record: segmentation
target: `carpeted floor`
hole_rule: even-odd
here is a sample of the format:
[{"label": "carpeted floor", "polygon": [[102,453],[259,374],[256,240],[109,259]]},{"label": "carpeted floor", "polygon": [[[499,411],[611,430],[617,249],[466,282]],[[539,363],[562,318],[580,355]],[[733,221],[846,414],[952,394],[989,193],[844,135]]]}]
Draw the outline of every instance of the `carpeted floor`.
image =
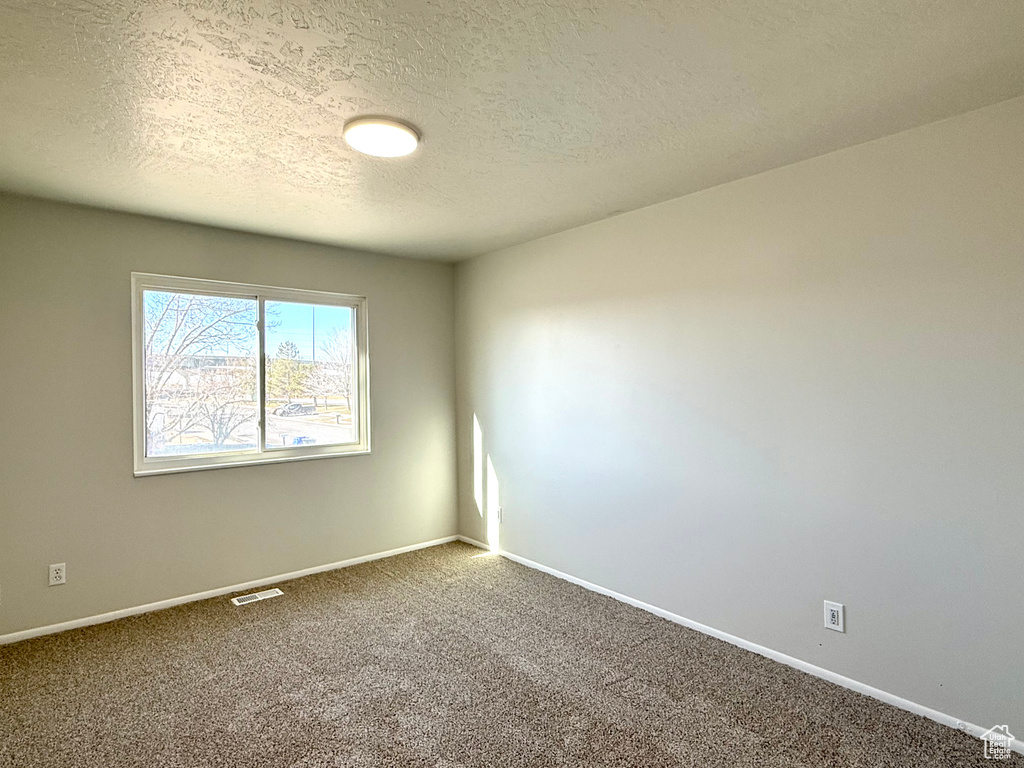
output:
[{"label": "carpeted floor", "polygon": [[[806,766],[989,766],[980,741],[535,571],[457,543],[280,584],[285,596],[238,608],[220,598],[0,648],[0,765],[4,768],[177,768],[234,767],[539,766],[747,766],[796,768]],[[1018,756],[1002,765],[1024,765]]]}]

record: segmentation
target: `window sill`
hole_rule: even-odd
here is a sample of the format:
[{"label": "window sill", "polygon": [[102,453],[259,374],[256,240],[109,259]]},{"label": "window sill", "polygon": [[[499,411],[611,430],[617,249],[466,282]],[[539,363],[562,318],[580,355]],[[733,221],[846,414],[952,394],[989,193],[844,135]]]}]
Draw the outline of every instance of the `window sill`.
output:
[{"label": "window sill", "polygon": [[372,451],[368,448],[338,452],[296,455],[270,456],[263,454],[253,458],[230,458],[214,463],[160,466],[157,461],[134,469],[134,477],[141,477],[179,473],[251,466],[344,457],[369,455]]}]

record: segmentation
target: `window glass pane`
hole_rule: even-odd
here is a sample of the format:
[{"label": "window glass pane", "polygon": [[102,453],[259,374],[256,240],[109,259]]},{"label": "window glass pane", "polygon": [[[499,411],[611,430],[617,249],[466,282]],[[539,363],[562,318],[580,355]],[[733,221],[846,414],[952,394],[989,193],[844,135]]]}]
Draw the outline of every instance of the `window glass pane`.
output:
[{"label": "window glass pane", "polygon": [[266,445],[269,450],[304,445],[334,445],[358,442],[357,407],[357,357],[355,343],[355,312],[351,307],[275,301],[265,301],[266,329]]},{"label": "window glass pane", "polygon": [[182,456],[229,451],[250,451],[258,449],[258,373],[257,300],[251,299],[146,290],[143,294],[143,346],[145,381],[146,456]]}]

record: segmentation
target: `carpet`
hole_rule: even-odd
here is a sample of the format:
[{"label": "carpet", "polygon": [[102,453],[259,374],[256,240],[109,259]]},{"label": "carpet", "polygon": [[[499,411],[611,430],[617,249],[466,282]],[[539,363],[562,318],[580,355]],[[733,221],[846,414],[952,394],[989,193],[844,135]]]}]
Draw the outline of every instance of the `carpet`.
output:
[{"label": "carpet", "polygon": [[[857,766],[989,766],[980,741],[536,571],[462,544],[450,544],[278,584],[285,596],[236,608],[224,597],[0,647],[0,765],[4,768],[190,768],[250,766],[255,768],[533,766],[702,766],[816,767]],[[1023,766],[1017,756],[1001,765]]]}]

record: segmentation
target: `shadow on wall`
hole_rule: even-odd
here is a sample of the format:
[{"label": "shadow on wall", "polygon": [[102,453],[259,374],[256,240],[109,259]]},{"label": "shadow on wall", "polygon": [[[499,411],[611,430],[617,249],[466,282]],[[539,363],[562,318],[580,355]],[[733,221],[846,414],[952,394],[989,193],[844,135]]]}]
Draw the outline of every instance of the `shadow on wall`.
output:
[{"label": "shadow on wall", "polygon": [[499,552],[500,500],[500,484],[491,457],[484,452],[483,432],[477,414],[473,414],[473,437],[474,497],[480,517],[486,518],[486,527],[487,545],[492,552]]}]

